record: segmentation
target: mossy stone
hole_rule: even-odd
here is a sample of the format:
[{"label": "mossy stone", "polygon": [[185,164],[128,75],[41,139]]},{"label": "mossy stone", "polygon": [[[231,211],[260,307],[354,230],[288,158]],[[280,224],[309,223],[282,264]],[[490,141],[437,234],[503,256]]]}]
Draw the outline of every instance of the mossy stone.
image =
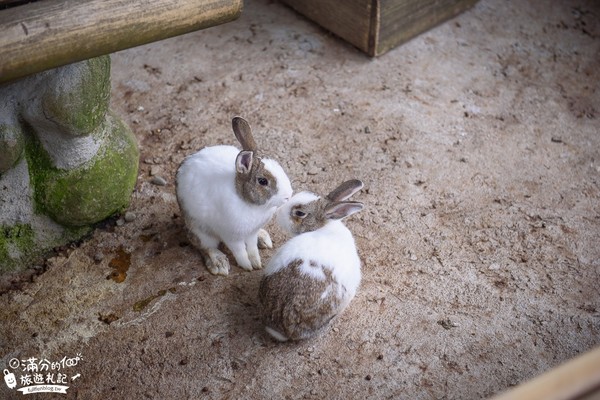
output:
[{"label": "mossy stone", "polygon": [[52,77],[53,83],[46,86],[47,90],[43,94],[41,102],[43,111],[45,117],[60,125],[68,133],[74,135],[87,135],[93,132],[102,122],[108,110],[111,90],[110,75],[110,55],[90,59],[57,70],[56,75]]},{"label": "mossy stone", "polygon": [[0,227],[0,260],[3,260],[4,267],[2,269],[10,267],[7,264],[10,259],[19,258],[24,254],[27,254],[34,246],[34,232],[31,226],[27,224],[19,224],[9,227]]},{"label": "mossy stone", "polygon": [[23,269],[55,247],[81,238],[93,230],[94,224],[127,207],[137,178],[139,154],[136,141],[131,131],[109,108],[111,88],[110,79],[110,56],[104,56],[72,64],[32,76],[0,88],[0,110],[2,117],[0,124],[0,178],[4,187],[0,204],[5,206],[0,213],[0,273]]},{"label": "mossy stone", "polygon": [[[54,224],[48,217],[39,215],[34,218],[33,224],[18,224],[10,226],[0,226],[0,273],[23,270],[25,266],[30,265],[42,256],[56,247],[80,238],[91,232],[92,227],[64,228]],[[45,227],[40,229],[41,225]]]},{"label": "mossy stone", "polygon": [[8,170],[15,165],[18,160],[20,159],[24,149],[24,139],[23,134],[18,126],[4,125],[0,125],[0,174]]},{"label": "mossy stone", "polygon": [[98,222],[123,209],[127,206],[137,178],[139,152],[132,131],[116,116],[110,111],[100,129],[104,130],[104,143],[96,155],[89,162],[78,168],[66,171],[54,168],[49,158],[38,141],[32,140],[27,153],[30,167],[30,175],[34,188],[36,204],[39,212],[45,212],[55,221],[66,226],[83,226]]}]

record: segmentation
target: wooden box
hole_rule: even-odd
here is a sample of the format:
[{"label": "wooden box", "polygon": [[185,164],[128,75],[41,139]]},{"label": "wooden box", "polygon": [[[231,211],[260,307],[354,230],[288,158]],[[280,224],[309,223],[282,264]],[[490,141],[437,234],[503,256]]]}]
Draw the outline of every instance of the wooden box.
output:
[{"label": "wooden box", "polygon": [[453,17],[474,5],[478,0],[323,0],[280,0],[298,12],[372,56],[378,56],[421,33]]}]

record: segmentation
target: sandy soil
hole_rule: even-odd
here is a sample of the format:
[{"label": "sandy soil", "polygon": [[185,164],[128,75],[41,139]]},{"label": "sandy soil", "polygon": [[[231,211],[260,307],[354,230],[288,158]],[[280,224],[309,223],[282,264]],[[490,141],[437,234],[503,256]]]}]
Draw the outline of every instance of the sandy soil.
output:
[{"label": "sandy soil", "polygon": [[[81,361],[64,372],[81,375],[60,398],[100,399],[183,398],[328,398],[485,399],[600,344],[600,184],[600,5],[596,2],[558,0],[554,2],[482,0],[471,10],[379,58],[372,60],[275,1],[249,0],[240,20],[229,24],[114,54],[112,107],[135,131],[141,151],[139,179],[127,217],[105,223],[82,243],[66,247],[40,267],[44,272],[29,282],[18,282],[0,297],[0,369],[14,359],[41,358],[52,361],[81,355]],[[258,271],[247,273],[234,265],[228,277],[212,277],[184,235],[175,195],[174,174],[183,157],[209,144],[236,144],[229,124],[233,115],[244,115],[253,126],[259,145],[286,168],[295,189],[324,193],[346,178],[360,178],[366,186],[355,198],[366,203],[366,210],[348,219],[363,262],[363,282],[355,299],[329,332],[314,340],[292,344],[275,344],[262,331],[257,312]],[[285,241],[283,233],[270,224],[276,247]],[[0,398],[23,396],[2,385]],[[266,261],[273,252],[262,251]]]}]

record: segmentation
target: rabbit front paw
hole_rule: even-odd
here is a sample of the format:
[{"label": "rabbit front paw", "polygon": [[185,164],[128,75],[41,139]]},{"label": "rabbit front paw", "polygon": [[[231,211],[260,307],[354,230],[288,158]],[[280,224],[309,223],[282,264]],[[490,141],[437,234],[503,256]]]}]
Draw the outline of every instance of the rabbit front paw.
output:
[{"label": "rabbit front paw", "polygon": [[259,249],[271,249],[273,248],[273,244],[269,234],[265,229],[261,229],[258,231],[257,240],[257,244]]},{"label": "rabbit front paw", "polygon": [[262,269],[262,265],[260,256],[258,250],[258,248],[257,247],[254,251],[250,251],[249,250],[248,255],[251,265],[254,270]]}]

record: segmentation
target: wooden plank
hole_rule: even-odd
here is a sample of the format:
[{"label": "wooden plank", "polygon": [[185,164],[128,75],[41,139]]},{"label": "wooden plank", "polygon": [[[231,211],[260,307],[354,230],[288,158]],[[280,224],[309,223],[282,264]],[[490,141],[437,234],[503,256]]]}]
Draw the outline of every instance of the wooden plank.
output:
[{"label": "wooden plank", "polygon": [[508,391],[493,398],[492,400],[588,400],[600,398],[600,347],[582,355],[530,381],[520,385]]},{"label": "wooden plank", "polygon": [[0,82],[4,82],[48,69],[182,34],[231,21],[239,17],[243,6],[243,0],[69,0],[45,0],[6,9],[0,11]]}]

